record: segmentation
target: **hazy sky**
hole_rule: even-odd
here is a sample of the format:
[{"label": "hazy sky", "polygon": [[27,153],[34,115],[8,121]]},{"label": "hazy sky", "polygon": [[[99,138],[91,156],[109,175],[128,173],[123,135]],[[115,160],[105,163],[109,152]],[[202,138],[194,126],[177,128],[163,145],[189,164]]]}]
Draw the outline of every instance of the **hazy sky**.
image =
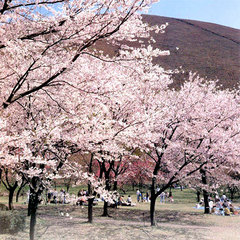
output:
[{"label": "hazy sky", "polygon": [[240,29],[240,0],[160,0],[160,2],[153,5],[149,11],[149,14],[170,17],[181,18],[216,23],[221,25],[228,26],[235,28]]}]

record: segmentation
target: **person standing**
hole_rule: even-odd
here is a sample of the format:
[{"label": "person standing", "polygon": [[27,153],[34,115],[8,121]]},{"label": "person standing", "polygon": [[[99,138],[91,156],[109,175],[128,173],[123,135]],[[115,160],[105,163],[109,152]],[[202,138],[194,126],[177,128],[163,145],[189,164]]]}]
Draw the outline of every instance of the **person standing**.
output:
[{"label": "person standing", "polygon": [[149,202],[149,194],[147,190],[146,195],[146,202]]},{"label": "person standing", "polygon": [[162,192],[160,195],[160,203],[164,203],[165,201],[165,192]]},{"label": "person standing", "polygon": [[138,188],[136,193],[137,197],[137,202],[140,202],[140,194],[141,194]]},{"label": "person standing", "polygon": [[140,191],[141,202],[145,201],[144,200],[144,192],[142,191]]}]

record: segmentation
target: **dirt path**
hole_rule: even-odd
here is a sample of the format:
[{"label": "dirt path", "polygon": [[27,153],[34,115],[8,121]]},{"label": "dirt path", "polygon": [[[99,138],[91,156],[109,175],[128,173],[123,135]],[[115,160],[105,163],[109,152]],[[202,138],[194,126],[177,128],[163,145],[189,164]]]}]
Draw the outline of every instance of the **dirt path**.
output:
[{"label": "dirt path", "polygon": [[[36,240],[116,240],[166,240],[240,240],[240,217],[223,217],[207,216],[197,213],[184,213],[176,211],[157,212],[156,217],[158,224],[154,227],[150,226],[148,213],[146,211],[122,209],[110,210],[111,218],[100,217],[102,209],[95,209],[94,224],[87,223],[86,214],[87,209],[71,208],[64,208],[60,210],[57,208],[44,208],[39,210],[39,214],[37,219],[36,236]],[[28,240],[28,230],[29,218],[26,224],[26,231],[20,232],[15,236],[0,235],[0,240]]]}]

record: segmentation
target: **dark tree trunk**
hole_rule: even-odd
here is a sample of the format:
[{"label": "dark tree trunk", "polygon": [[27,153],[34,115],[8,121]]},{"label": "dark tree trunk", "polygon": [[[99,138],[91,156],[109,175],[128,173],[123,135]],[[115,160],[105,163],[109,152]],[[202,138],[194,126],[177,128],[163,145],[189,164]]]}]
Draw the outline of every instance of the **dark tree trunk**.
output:
[{"label": "dark tree trunk", "polygon": [[39,197],[40,193],[39,192],[35,192],[30,186],[30,192],[28,208],[28,216],[30,216],[30,240],[34,240],[35,227],[36,223],[36,217],[37,209],[39,201]]},{"label": "dark tree trunk", "polygon": [[108,211],[108,202],[106,201],[104,201],[104,205],[103,212],[102,216],[109,216]]},{"label": "dark tree trunk", "polygon": [[116,191],[117,191],[117,190],[118,186],[117,188],[118,183],[116,179],[114,182],[113,190]]},{"label": "dark tree trunk", "polygon": [[92,197],[88,199],[88,222],[91,223],[92,223],[93,219],[93,205],[94,197]]},{"label": "dark tree trunk", "polygon": [[209,196],[207,191],[205,190],[203,190],[204,204],[204,212],[205,214],[209,214],[210,213],[209,202],[208,198]]},{"label": "dark tree trunk", "polygon": [[155,210],[156,196],[155,192],[156,184],[156,179],[154,176],[152,179],[151,191],[151,195],[150,210],[150,214],[151,226],[155,226],[156,225],[155,216]]},{"label": "dark tree trunk", "polygon": [[14,193],[17,187],[17,182],[14,182],[16,183],[12,186],[9,186],[9,199],[8,204],[9,210],[12,210],[13,208],[13,199]]},{"label": "dark tree trunk", "polygon": [[69,190],[72,180],[72,178],[69,179],[68,178],[64,184],[66,188],[66,191],[69,192]]},{"label": "dark tree trunk", "polygon": [[19,202],[19,196],[22,189],[20,188],[19,188],[16,194],[16,202]]},{"label": "dark tree trunk", "polygon": [[142,181],[141,183],[140,181],[138,185],[140,190],[142,190],[143,185]]},{"label": "dark tree trunk", "polygon": [[151,197],[150,208],[150,212],[151,226],[155,226],[156,225],[155,216],[155,209],[156,197],[154,196],[155,197]]},{"label": "dark tree trunk", "polygon": [[133,192],[135,189],[135,185],[136,184],[132,183],[132,188]]},{"label": "dark tree trunk", "polygon": [[[93,205],[94,197],[91,195],[93,194],[92,191],[92,185],[90,181],[88,183],[88,196],[89,194],[88,203],[88,222],[91,223],[92,223],[93,219]],[[90,174],[94,171],[92,169],[93,157],[95,155],[91,154],[91,157],[89,165],[89,172]]]},{"label": "dark tree trunk", "polygon": [[230,195],[231,201],[233,201],[234,197],[234,191],[230,191],[231,197]]},{"label": "dark tree trunk", "polygon": [[20,201],[19,200],[19,196],[22,190],[25,186],[27,183],[28,182],[23,182],[19,188],[16,195],[16,202]]},{"label": "dark tree trunk", "polygon": [[88,184],[88,191],[89,195],[88,200],[88,222],[91,223],[92,223],[93,219],[93,206],[94,196],[92,196],[92,186],[90,182]]},{"label": "dark tree trunk", "polygon": [[230,194],[231,201],[233,201],[235,192],[234,188],[229,187],[228,190],[229,188]]},{"label": "dark tree trunk", "polygon": [[197,196],[197,201],[199,204],[200,200],[200,193],[201,195],[200,191],[198,191],[196,192]]},{"label": "dark tree trunk", "polygon": [[[203,192],[204,202],[204,213],[206,214],[210,214],[209,201],[209,194],[204,188]],[[207,180],[206,171],[202,169],[201,168],[200,172],[202,176],[202,183],[205,185],[207,185]]]},{"label": "dark tree trunk", "polygon": [[34,233],[36,222],[36,215],[38,202],[37,200],[36,202],[37,194],[30,186],[30,192],[28,206],[28,216],[30,216],[30,240],[34,240]]},{"label": "dark tree trunk", "polygon": [[[102,216],[109,216],[108,211],[108,202],[106,201],[104,201],[103,213]],[[110,189],[109,176],[105,174],[106,182],[106,190],[108,190],[109,192]]]},{"label": "dark tree trunk", "polygon": [[36,208],[34,212],[32,208],[32,210],[30,222],[30,240],[34,240],[35,227],[36,223],[36,213],[37,209]]},{"label": "dark tree trunk", "polygon": [[37,187],[37,186],[41,180],[37,177],[33,177],[31,180],[30,191],[28,207],[28,216],[30,216],[30,240],[34,240],[35,227],[36,223],[36,218],[37,210],[39,202],[39,197],[40,197],[43,190],[44,189],[39,187],[37,191],[35,190]]},{"label": "dark tree trunk", "polygon": [[66,188],[67,194],[69,192],[70,184],[71,183],[67,184]]},{"label": "dark tree trunk", "polygon": [[14,190],[16,189],[11,188],[9,191],[9,195],[8,206],[9,210],[12,210],[13,208],[13,200]]}]

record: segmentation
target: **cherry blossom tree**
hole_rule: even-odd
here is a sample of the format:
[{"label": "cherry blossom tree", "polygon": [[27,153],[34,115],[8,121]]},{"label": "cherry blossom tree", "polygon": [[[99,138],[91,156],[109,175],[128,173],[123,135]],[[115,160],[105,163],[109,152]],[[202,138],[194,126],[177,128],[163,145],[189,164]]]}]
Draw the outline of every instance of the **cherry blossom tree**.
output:
[{"label": "cherry blossom tree", "polygon": [[[150,211],[151,217],[151,224],[155,225],[154,212],[156,198],[171,185],[183,180],[191,182],[191,178],[201,178],[206,172],[216,168],[220,168],[236,164],[236,159],[239,158],[239,96],[237,92],[223,91],[217,90],[214,83],[204,83],[199,79],[184,84],[180,91],[176,91],[168,90],[159,94],[152,94],[151,102],[144,102],[146,113],[146,119],[143,123],[136,126],[129,131],[129,139],[133,136],[132,142],[129,140],[129,144],[136,147],[146,154],[154,165],[152,172],[151,207]],[[157,178],[165,183],[157,193],[156,188]],[[204,184],[207,180],[205,177]],[[125,136],[128,133],[124,132]]]},{"label": "cherry blossom tree", "polygon": [[49,0],[45,1],[13,1],[5,0],[0,2],[1,26],[0,52],[1,54],[1,72],[0,76],[1,82],[1,104],[5,108],[10,104],[35,93],[43,89],[43,91],[64,83],[75,83],[82,75],[79,66],[84,65],[88,68],[90,63],[84,62],[85,58],[90,55],[101,60],[101,52],[94,51],[94,44],[101,40],[103,40],[113,45],[119,45],[119,41],[125,40],[130,41],[134,40],[138,37],[148,37],[150,30],[160,31],[162,27],[150,27],[142,22],[139,12],[147,9],[154,0],[114,1],[63,1],[65,0],[53,1]]},{"label": "cherry blossom tree", "polygon": [[8,209],[11,210],[13,209],[13,197],[14,193],[18,186],[18,182],[15,176],[14,171],[11,171],[11,169],[4,166],[1,170],[3,172],[1,181],[9,193],[8,205]]},{"label": "cherry blossom tree", "polygon": [[[169,74],[160,67],[152,64],[152,57],[170,54],[148,46],[137,49],[123,45],[122,42],[134,41],[138,38],[148,38],[150,31],[163,31],[166,26],[149,26],[142,22],[140,12],[147,9],[154,0],[108,1],[67,1],[61,0],[33,1],[12,1],[6,0],[0,2],[1,25],[0,54],[0,100],[1,110],[0,114],[1,132],[0,140],[1,156],[5,164],[17,162],[19,166],[19,171],[29,182],[32,194],[30,202],[34,203],[30,209],[32,216],[31,224],[35,226],[38,197],[47,181],[57,176],[60,165],[63,173],[84,175],[95,184],[95,176],[81,173],[78,162],[70,162],[66,156],[70,154],[68,143],[74,144],[84,153],[91,154],[94,158],[112,165],[121,156],[129,155],[129,149],[139,149],[151,168],[152,189],[151,194],[151,224],[155,225],[154,214],[155,202],[158,195],[173,184],[183,180],[187,181],[205,176],[207,172],[217,168],[234,166],[239,156],[239,96],[236,92],[218,91],[213,83],[205,84],[198,80],[187,83],[178,91],[166,89],[171,82]],[[112,57],[100,52],[97,44],[101,41],[118,47],[118,53]],[[12,143],[23,151],[20,158],[9,157],[7,149]],[[155,191],[157,179],[166,182],[159,191]],[[65,147],[56,149],[56,144],[63,141]],[[34,239],[34,231],[30,232],[30,238]],[[97,190],[104,192],[102,187]]]},{"label": "cherry blossom tree", "polygon": [[128,184],[133,186],[133,191],[135,185],[139,187],[141,189],[144,183],[145,184],[150,185],[151,181],[152,173],[152,169],[154,165],[148,158],[146,155],[141,154],[141,156],[139,157],[130,158],[128,161],[128,167],[127,167],[125,172],[119,177],[118,181],[122,184]]}]

